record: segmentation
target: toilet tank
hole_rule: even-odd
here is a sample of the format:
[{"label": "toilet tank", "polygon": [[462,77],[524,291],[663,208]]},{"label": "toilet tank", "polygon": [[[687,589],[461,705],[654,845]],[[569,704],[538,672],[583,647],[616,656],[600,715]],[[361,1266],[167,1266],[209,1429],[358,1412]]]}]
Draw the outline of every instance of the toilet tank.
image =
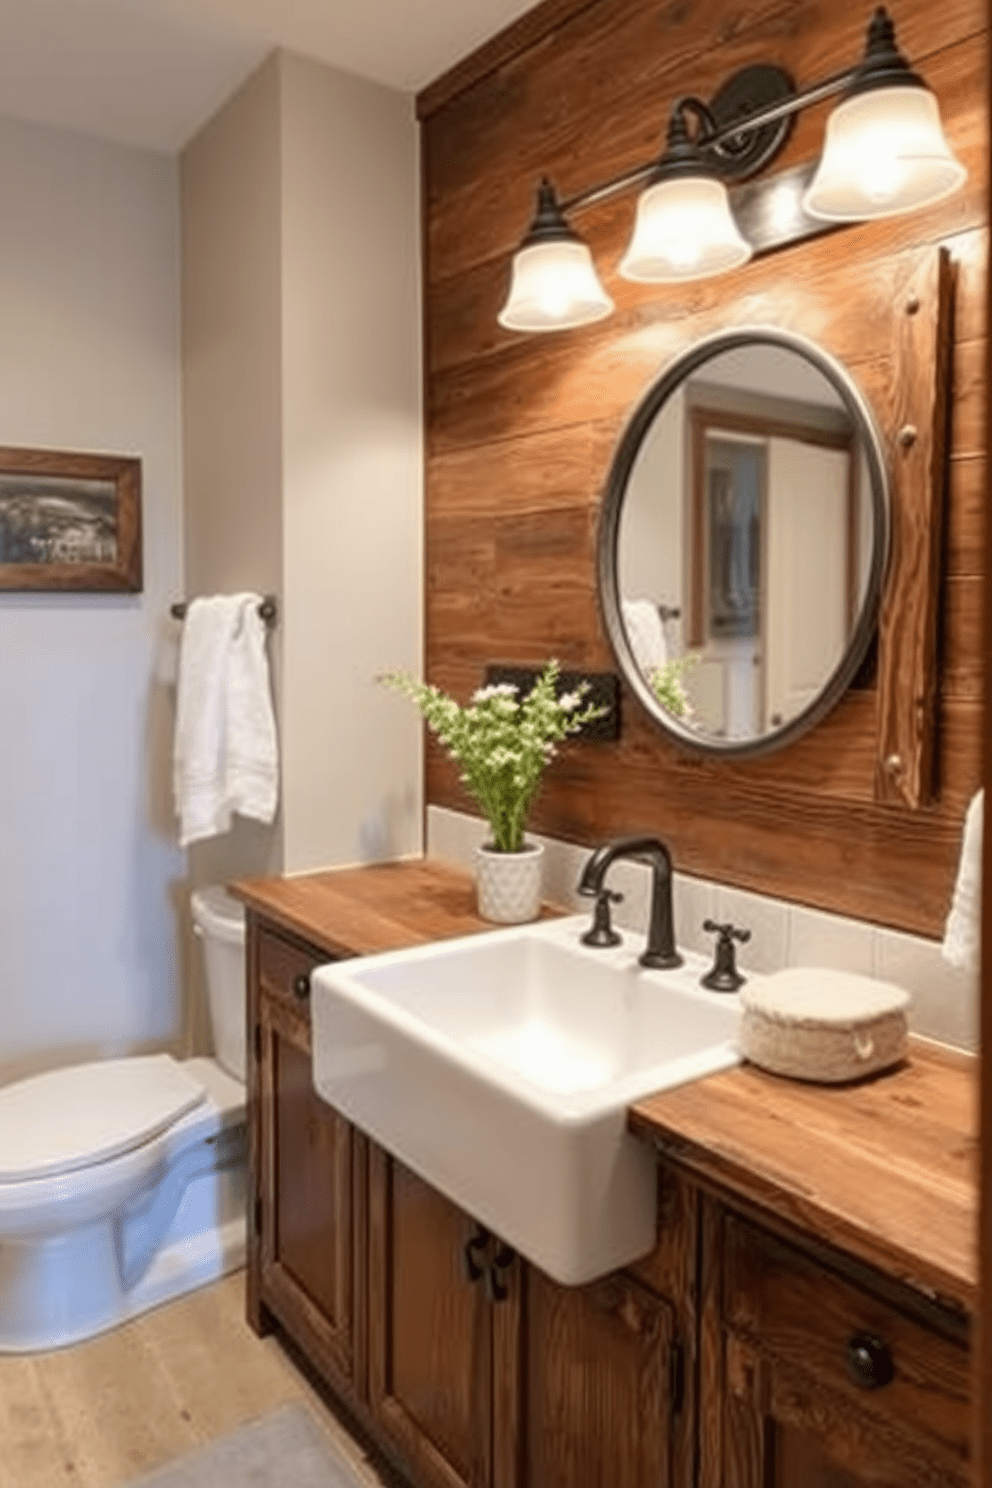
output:
[{"label": "toilet tank", "polygon": [[214,1053],[222,1067],[242,1082],[246,1081],[245,930],[244,908],[220,886],[210,886],[195,891],[190,898],[195,932],[203,948]]}]

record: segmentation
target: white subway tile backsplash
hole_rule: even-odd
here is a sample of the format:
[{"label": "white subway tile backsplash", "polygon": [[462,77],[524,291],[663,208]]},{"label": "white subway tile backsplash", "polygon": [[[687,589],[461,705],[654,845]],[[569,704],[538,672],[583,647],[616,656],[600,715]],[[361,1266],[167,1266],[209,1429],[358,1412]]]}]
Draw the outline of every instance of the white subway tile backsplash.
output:
[{"label": "white subway tile backsplash", "polygon": [[[944,963],[938,942],[877,927],[856,919],[829,914],[676,872],[673,895],[676,936],[680,948],[710,954],[714,937],[701,931],[703,919],[728,920],[751,931],[751,941],[738,949],[738,961],[744,972],[769,973],[787,966],[812,965],[874,976],[903,986],[914,998],[909,1020],[915,1033],[972,1051],[978,1048],[978,978]],[[427,814],[427,853],[471,869],[473,848],[488,837],[487,825],[478,818],[430,805]],[[545,897],[575,911],[587,910],[590,902],[579,897],[575,887],[591,849],[541,837],[546,847]],[[616,926],[645,932],[650,892],[650,868],[640,864],[619,861],[610,871],[609,886],[625,896],[613,911]]]},{"label": "white subway tile backsplash", "polygon": [[939,944],[894,931],[879,928],[876,932],[875,974],[881,979],[897,983],[912,995],[909,1023],[913,1032],[967,1049],[977,1051],[979,1042],[977,975],[949,965],[942,957]]},{"label": "white subway tile backsplash", "polygon": [[874,932],[872,926],[864,922],[799,906],[792,906],[790,912],[790,944],[787,964],[793,966],[825,967],[870,976],[874,974]]},{"label": "white subway tile backsplash", "polygon": [[737,961],[742,971],[765,974],[775,971],[789,964],[790,909],[784,902],[724,885],[715,885],[716,919],[720,922],[732,922],[737,928],[750,930],[750,940],[737,948]]},{"label": "white subway tile backsplash", "polygon": [[712,952],[714,939],[712,934],[704,931],[702,927],[705,920],[718,918],[716,885],[708,881],[676,873],[674,885],[673,908],[677,944],[682,948],[708,955]]}]

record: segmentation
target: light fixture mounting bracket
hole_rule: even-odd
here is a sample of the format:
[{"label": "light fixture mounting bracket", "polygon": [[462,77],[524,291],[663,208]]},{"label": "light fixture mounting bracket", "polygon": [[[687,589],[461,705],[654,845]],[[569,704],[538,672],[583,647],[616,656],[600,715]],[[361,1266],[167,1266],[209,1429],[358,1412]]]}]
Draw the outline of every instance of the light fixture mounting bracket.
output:
[{"label": "light fixture mounting bracket", "polygon": [[740,119],[740,132],[732,133],[706,149],[710,162],[723,178],[733,181],[743,180],[761,170],[782,148],[792,128],[793,115],[789,114],[754,128],[748,128],[747,120],[794,98],[797,89],[785,69],[769,64],[755,64],[735,72],[707,104],[718,135],[724,135]]}]

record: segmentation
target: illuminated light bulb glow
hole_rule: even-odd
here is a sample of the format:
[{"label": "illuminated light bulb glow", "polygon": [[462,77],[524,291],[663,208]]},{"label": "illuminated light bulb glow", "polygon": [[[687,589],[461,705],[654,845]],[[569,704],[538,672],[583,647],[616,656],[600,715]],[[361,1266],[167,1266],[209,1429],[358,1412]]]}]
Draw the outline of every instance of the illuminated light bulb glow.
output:
[{"label": "illuminated light bulb glow", "polygon": [[641,282],[678,282],[718,274],[747,262],[753,250],[737,229],[729,207],[726,189],[720,182],[708,176],[683,176],[649,186],[638,199],[635,232],[618,272],[627,279]]},{"label": "illuminated light bulb glow", "polygon": [[963,183],[967,173],[951,150],[943,134],[937,102],[928,89],[918,86],[891,86],[856,94],[836,107],[828,120],[823,157],[802,203],[810,215],[828,220],[873,219],[923,207],[946,197]]},{"label": "illuminated light bulb glow", "polygon": [[505,328],[523,331],[557,330],[588,324],[611,314],[613,303],[600,284],[587,245],[573,239],[539,243],[520,249],[514,257],[510,293],[497,318]]}]

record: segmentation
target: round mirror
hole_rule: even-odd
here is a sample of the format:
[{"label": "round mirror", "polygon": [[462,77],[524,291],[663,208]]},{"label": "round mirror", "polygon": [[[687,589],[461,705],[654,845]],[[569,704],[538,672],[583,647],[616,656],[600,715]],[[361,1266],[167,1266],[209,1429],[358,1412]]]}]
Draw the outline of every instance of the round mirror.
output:
[{"label": "round mirror", "polygon": [[867,651],[875,627],[888,546],[888,490],[882,446],[869,407],[844,368],[813,344],[777,330],[749,329],[717,334],[693,346],[664,372],[636,409],[615,455],[604,500],[598,554],[600,598],[610,642],[625,678],[654,719],[684,744],[709,753],[742,756],[781,746],[820,720],[848,687]]}]

